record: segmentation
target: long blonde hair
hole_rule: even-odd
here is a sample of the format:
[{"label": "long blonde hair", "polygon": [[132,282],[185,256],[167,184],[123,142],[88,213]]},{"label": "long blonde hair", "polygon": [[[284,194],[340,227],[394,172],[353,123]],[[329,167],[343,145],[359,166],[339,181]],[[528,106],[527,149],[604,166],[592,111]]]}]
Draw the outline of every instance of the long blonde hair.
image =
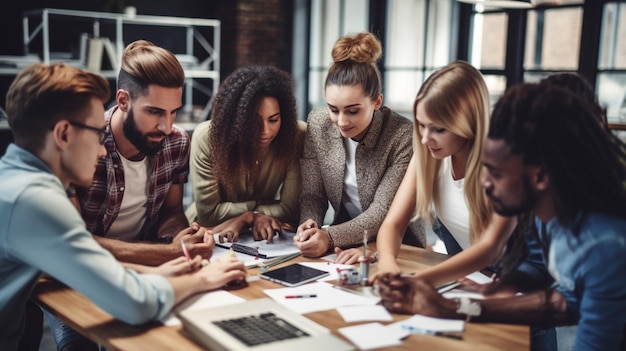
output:
[{"label": "long blonde hair", "polygon": [[465,170],[464,193],[470,216],[470,242],[474,242],[477,237],[487,227],[492,209],[480,182],[481,165],[480,158],[483,142],[487,134],[490,109],[489,93],[483,78],[479,71],[465,61],[455,61],[433,73],[422,85],[416,97],[413,108],[414,122],[414,131],[413,146],[417,169],[416,216],[432,222],[434,215],[432,208],[433,202],[439,200],[438,196],[439,174],[442,162],[432,157],[427,147],[420,142],[419,124],[417,120],[417,109],[419,103],[431,120],[450,132],[470,141],[470,151]]}]

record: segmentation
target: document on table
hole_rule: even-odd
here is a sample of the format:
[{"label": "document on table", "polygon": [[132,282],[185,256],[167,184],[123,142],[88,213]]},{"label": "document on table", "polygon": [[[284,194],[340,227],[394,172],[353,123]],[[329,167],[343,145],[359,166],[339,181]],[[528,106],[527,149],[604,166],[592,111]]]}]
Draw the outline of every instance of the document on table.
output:
[{"label": "document on table", "polygon": [[167,326],[177,326],[181,325],[181,321],[176,317],[175,313],[185,310],[193,310],[227,305],[246,301],[246,300],[227,291],[221,290],[197,294],[190,297],[176,307],[166,316],[160,321]]},{"label": "document on table", "polygon": [[464,329],[464,320],[457,320],[438,318],[431,317],[420,315],[414,315],[407,319],[388,325],[387,328],[392,329],[403,330],[416,329],[427,330],[435,332],[462,332]]},{"label": "document on table", "polygon": [[[462,288],[455,288],[442,293],[442,296],[449,299],[464,297],[475,299],[484,299],[484,295],[475,291],[471,291],[465,290],[461,287]],[[465,278],[469,279],[479,284],[483,284],[490,283],[493,279],[489,277],[480,272],[473,272],[475,273],[468,274]]]},{"label": "document on table", "polygon": [[375,322],[373,323],[363,324],[340,328],[337,331],[342,334],[358,347],[359,350],[366,350],[393,346],[401,344],[401,339],[407,335],[393,333],[395,330],[390,330],[385,326],[379,323]]},{"label": "document on table", "polygon": [[[361,305],[372,306],[377,304],[379,299],[361,296],[356,294],[333,288],[333,285],[325,282],[315,282],[295,287],[268,289],[264,290],[264,293],[286,307],[298,313],[304,314],[319,311],[334,309],[345,306],[352,306]],[[292,298],[295,296],[304,296],[301,298]]]},{"label": "document on table", "polygon": [[363,321],[393,321],[393,317],[384,306],[380,305],[374,305],[370,306],[369,305],[365,306],[348,306],[338,307],[337,311],[347,323]]},{"label": "document on table", "polygon": [[255,241],[251,231],[245,231],[239,234],[237,242],[219,242],[219,233],[214,234],[216,248],[220,247],[228,250],[232,247],[236,252],[249,255],[254,258],[263,259],[296,253],[300,251],[295,245],[294,240],[295,232],[287,231],[283,230],[280,234],[274,236],[272,243],[269,243],[265,240]]}]

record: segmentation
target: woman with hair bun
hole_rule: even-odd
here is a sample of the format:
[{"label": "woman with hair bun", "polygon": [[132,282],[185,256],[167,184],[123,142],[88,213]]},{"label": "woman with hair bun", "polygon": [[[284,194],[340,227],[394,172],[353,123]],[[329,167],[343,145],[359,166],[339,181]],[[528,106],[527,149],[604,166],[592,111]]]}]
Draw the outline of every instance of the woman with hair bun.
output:
[{"label": "woman with hair bun", "polygon": [[[381,42],[372,34],[366,32],[339,38],[332,50],[333,63],[328,72],[325,83],[325,95],[328,107],[316,109],[309,113],[306,138],[301,165],[303,190],[300,198],[301,214],[295,242],[304,256],[319,257],[335,249],[338,263],[354,263],[359,257],[341,249],[362,245],[365,232],[368,240],[374,239],[403,177],[412,156],[411,142],[412,122],[383,106],[381,74],[376,65],[382,54]],[[322,226],[329,202],[335,212],[331,226]],[[423,247],[423,230],[420,236],[416,244]]]}]

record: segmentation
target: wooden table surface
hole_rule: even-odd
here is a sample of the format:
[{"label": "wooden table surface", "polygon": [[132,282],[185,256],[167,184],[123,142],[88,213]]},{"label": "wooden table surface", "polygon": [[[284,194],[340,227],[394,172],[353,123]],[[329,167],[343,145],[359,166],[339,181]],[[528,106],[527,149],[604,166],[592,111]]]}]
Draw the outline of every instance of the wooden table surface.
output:
[{"label": "wooden table surface", "polygon": [[[166,327],[157,321],[139,326],[132,326],[114,319],[81,294],[50,278],[42,278],[35,287],[33,295],[36,300],[64,322],[92,340],[102,345],[109,351],[120,350],[145,351],[170,350],[182,350],[189,351],[204,349],[185,336],[181,327]],[[466,323],[462,341],[441,337],[414,334],[403,340],[403,344],[388,350],[414,350],[418,348],[424,350],[505,350],[509,351],[529,349],[529,330],[527,326],[495,324]],[[404,245],[397,260],[404,271],[417,271],[445,260],[447,256],[421,249]],[[336,329],[347,326],[360,324],[364,322],[345,323],[336,310],[308,313],[305,316],[328,328],[341,337]],[[280,288],[284,286],[265,280],[256,280],[249,283],[246,288],[230,291],[234,294],[247,299],[268,297],[263,293],[263,289]],[[280,265],[285,265],[300,261],[315,261],[299,257]],[[249,276],[257,275],[261,272],[258,268],[247,271]],[[394,314],[395,322],[411,316]],[[371,274],[376,272],[376,264],[372,264],[370,268]],[[374,248],[376,243],[371,243],[369,248]]]}]

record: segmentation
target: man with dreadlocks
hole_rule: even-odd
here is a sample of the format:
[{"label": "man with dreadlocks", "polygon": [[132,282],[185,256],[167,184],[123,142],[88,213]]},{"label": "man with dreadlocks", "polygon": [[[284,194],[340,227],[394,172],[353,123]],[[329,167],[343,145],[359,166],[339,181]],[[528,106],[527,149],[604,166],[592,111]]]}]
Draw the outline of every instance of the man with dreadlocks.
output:
[{"label": "man with dreadlocks", "polygon": [[482,157],[484,167],[483,184],[496,212],[509,216],[530,211],[534,213],[538,240],[541,244],[546,263],[556,282],[553,288],[517,296],[476,301],[465,298],[450,300],[443,298],[425,282],[389,274],[379,281],[384,306],[395,312],[423,314],[448,318],[462,318],[479,322],[495,322],[552,326],[579,324],[574,350],[624,350],[626,346],[626,282],[623,278],[626,267],[626,168],[625,146],[598,123],[592,107],[573,93],[549,84],[526,84],[511,88],[495,106]]}]

